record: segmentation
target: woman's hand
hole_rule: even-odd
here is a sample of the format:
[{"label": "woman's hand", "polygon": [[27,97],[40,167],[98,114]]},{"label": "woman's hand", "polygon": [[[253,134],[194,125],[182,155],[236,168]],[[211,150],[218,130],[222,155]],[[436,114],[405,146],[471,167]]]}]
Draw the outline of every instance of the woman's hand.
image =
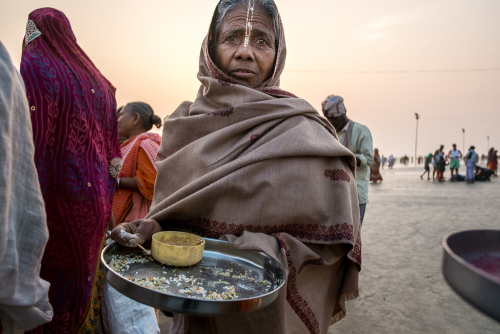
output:
[{"label": "woman's hand", "polygon": [[111,234],[111,238],[115,241],[124,246],[131,247],[137,247],[137,245],[141,245],[147,240],[154,234],[158,232],[162,231],[162,229],[158,222],[152,219],[141,219],[133,222],[127,223],[122,223],[114,228]]}]

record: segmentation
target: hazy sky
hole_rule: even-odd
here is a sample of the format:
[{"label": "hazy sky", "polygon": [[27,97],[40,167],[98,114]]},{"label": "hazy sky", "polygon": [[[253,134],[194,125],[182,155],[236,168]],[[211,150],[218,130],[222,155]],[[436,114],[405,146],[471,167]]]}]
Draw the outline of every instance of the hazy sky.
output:
[{"label": "hazy sky", "polygon": [[[455,141],[462,149],[462,128],[466,129],[465,146],[475,145],[481,154],[487,150],[487,136],[490,135],[490,146],[500,147],[500,0],[423,0],[417,1],[383,0],[374,1],[292,0],[276,0],[284,23],[288,50],[287,63],[281,82],[281,87],[305,99],[318,109],[326,96],[332,94],[343,95],[349,118],[369,126],[376,146],[384,154],[413,155],[415,147],[415,112],[420,113],[418,155],[424,155],[444,144],[447,151]],[[20,64],[20,52],[28,14],[38,7],[53,7],[63,11],[69,19],[79,43],[100,70],[116,86],[118,105],[140,100],[151,104],[157,114],[164,116],[172,113],[183,100],[194,100],[200,84],[196,78],[200,47],[217,1],[213,0],[174,1],[164,0],[88,0],[84,1],[54,0],[0,0],[0,39],[9,51],[16,64]],[[423,73],[351,73],[358,71],[405,71],[464,70],[468,69],[498,69],[494,71]]]}]

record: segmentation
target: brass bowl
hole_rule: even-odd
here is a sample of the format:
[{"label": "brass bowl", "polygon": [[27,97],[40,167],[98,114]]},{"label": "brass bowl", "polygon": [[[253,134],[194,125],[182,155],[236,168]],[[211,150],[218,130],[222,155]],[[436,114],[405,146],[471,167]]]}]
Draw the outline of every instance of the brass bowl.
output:
[{"label": "brass bowl", "polygon": [[151,252],[154,259],[159,262],[170,266],[183,267],[194,265],[202,260],[205,244],[205,240],[202,238],[193,234],[171,231],[156,232],[152,237],[152,241]]}]

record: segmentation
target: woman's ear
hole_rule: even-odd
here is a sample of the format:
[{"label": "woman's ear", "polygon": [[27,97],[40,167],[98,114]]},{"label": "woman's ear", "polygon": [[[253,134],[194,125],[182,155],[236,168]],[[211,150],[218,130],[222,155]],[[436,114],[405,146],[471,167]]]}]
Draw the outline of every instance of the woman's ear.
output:
[{"label": "woman's ear", "polygon": [[133,124],[134,126],[138,124],[139,124],[140,120],[141,122],[140,115],[141,114],[136,113],[134,116]]}]

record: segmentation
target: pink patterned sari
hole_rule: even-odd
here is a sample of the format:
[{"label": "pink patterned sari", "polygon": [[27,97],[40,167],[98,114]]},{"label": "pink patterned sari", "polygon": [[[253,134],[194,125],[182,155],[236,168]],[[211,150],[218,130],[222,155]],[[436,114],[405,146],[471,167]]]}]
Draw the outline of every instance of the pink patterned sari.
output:
[{"label": "pink patterned sari", "polygon": [[32,330],[32,333],[66,333],[94,331],[98,324],[100,311],[100,293],[103,277],[99,267],[99,256],[111,213],[111,206],[115,188],[115,180],[109,172],[120,158],[116,113],[115,89],[102,75],[78,45],[68,20],[62,12],[49,8],[42,8],[34,11],[30,14],[21,64],[21,72],[25,85],[31,113],[35,150],[35,162],[47,213],[47,222],[50,236],[43,256],[40,276],[51,283],[49,298],[54,310],[54,316],[51,322]]}]

